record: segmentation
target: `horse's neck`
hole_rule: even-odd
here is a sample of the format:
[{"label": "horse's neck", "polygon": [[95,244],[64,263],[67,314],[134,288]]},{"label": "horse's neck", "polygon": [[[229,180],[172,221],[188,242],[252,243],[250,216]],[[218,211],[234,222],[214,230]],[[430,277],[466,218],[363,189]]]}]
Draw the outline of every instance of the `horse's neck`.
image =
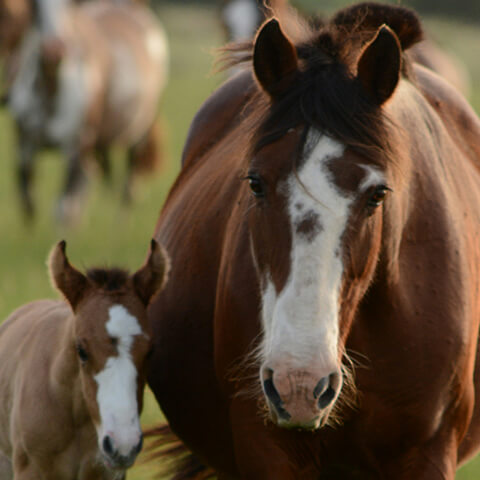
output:
[{"label": "horse's neck", "polygon": [[38,10],[37,27],[43,36],[56,36],[61,33],[63,20],[71,3],[71,0],[37,0],[37,12]]}]

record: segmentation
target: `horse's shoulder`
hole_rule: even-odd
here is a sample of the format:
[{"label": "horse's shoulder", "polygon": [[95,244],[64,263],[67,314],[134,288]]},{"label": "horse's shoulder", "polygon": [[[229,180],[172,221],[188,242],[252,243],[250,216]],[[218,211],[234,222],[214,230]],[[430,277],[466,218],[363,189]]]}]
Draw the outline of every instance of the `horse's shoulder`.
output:
[{"label": "horse's shoulder", "polygon": [[206,152],[239,121],[241,111],[248,101],[256,88],[251,72],[246,70],[227,80],[206,100],[197,112],[190,126],[182,155],[182,166],[189,165]]}]

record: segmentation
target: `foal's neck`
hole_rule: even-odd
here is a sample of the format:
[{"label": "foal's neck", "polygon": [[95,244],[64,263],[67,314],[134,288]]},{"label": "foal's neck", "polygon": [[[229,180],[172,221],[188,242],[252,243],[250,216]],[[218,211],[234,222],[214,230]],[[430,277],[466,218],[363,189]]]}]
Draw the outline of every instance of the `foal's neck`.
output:
[{"label": "foal's neck", "polygon": [[70,311],[70,313],[62,324],[58,339],[58,349],[54,358],[50,374],[50,386],[55,396],[59,397],[63,404],[71,403],[73,415],[76,422],[81,423],[88,419],[88,415],[81,388],[80,375],[80,368],[75,346],[74,318],[74,313]]}]

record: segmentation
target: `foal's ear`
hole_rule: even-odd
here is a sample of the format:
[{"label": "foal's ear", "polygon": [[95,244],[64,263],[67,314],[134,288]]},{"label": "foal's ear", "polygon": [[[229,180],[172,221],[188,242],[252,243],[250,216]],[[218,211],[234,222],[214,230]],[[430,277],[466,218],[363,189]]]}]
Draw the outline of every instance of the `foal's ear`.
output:
[{"label": "foal's ear", "polygon": [[386,25],[382,25],[378,30],[374,38],[365,48],[358,63],[358,71],[357,76],[365,90],[374,100],[380,106],[389,99],[393,93],[399,81],[402,61],[401,46],[398,38],[394,32]]},{"label": "foal's ear", "polygon": [[272,18],[261,27],[256,38],[254,48],[253,61],[254,71],[257,79],[262,88],[274,99],[284,93],[289,87],[293,81],[298,70],[298,63],[297,52],[295,47],[286,36],[281,29],[277,19]]},{"label": "foal's ear", "polygon": [[66,242],[61,240],[51,251],[48,261],[48,265],[51,279],[53,286],[59,290],[70,304],[74,310],[83,296],[87,288],[88,284],[87,278],[70,264],[65,252],[66,248]]},{"label": "foal's ear", "polygon": [[135,289],[145,305],[148,305],[153,297],[164,285],[167,279],[170,266],[169,258],[165,249],[154,239],[151,240],[149,255],[145,263],[132,277]]}]

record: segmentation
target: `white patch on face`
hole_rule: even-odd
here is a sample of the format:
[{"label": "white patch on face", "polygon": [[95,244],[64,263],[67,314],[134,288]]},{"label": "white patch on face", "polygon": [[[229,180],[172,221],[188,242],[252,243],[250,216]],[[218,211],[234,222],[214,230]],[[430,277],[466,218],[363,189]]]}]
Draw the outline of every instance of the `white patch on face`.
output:
[{"label": "white patch on face", "polygon": [[109,313],[110,318],[106,324],[107,331],[111,337],[117,339],[117,346],[118,356],[110,357],[107,361],[103,370],[94,377],[98,385],[97,402],[100,413],[100,424],[97,428],[98,439],[100,446],[106,434],[112,438],[116,447],[121,455],[127,456],[138,443],[140,439],[141,432],[138,414],[137,393],[137,370],[132,361],[130,353],[135,336],[144,334],[136,318],[130,314],[124,306],[116,305],[110,308]]},{"label": "white patch on face", "polygon": [[[309,370],[313,368],[327,375],[338,370],[338,319],[339,295],[343,271],[341,247],[342,236],[345,231],[352,199],[342,194],[334,184],[326,165],[329,159],[341,157],[345,147],[328,137],[309,134],[309,142],[317,141],[297,173],[299,181],[293,173],[287,181],[289,213],[292,227],[292,243],[290,275],[282,291],[277,293],[271,280],[267,279],[263,295],[263,309],[262,313],[264,329],[263,359],[265,367],[272,368],[286,361],[289,369]],[[296,226],[305,218],[315,218],[316,229],[309,235],[297,231]]]},{"label": "white patch on face", "polygon": [[385,178],[382,172],[378,169],[373,166],[367,165],[362,165],[362,167],[366,172],[366,176],[361,183],[359,187],[361,191],[366,191],[370,187],[377,185],[385,184]]},{"label": "white patch on face", "polygon": [[230,32],[231,37],[230,41],[246,40],[252,38],[261,19],[260,12],[257,3],[251,0],[233,0],[227,4],[223,11],[224,20]]}]

